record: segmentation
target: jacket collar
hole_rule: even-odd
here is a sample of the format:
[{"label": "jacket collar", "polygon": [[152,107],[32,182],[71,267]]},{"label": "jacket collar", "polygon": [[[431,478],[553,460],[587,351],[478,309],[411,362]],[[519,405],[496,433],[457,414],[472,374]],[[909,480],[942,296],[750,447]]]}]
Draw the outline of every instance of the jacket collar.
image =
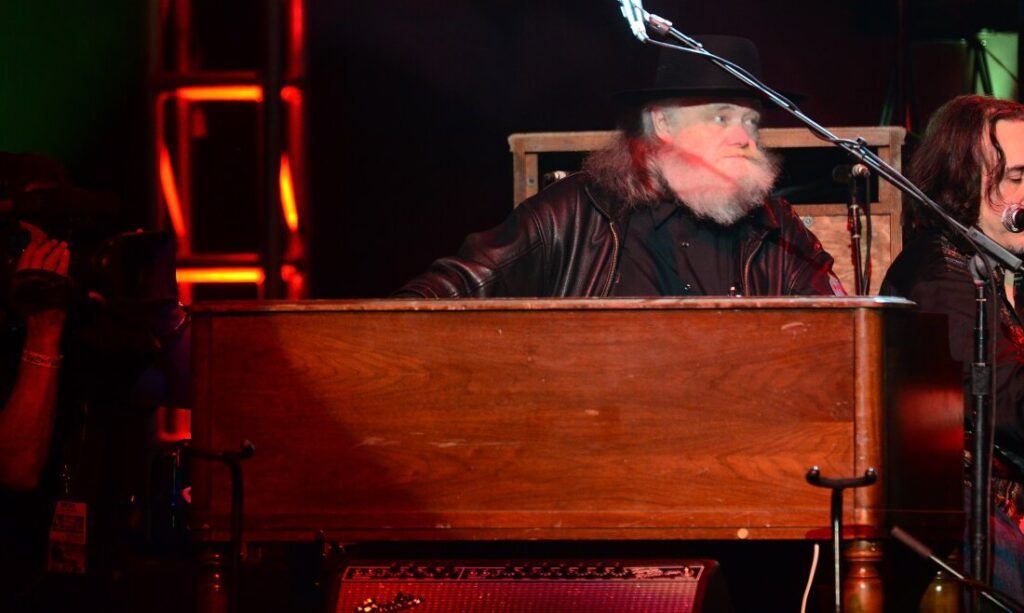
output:
[{"label": "jacket collar", "polygon": [[779,218],[779,213],[774,200],[767,198],[762,205],[751,211],[747,216],[751,226],[767,231],[771,231],[780,229],[782,224]]},{"label": "jacket collar", "polygon": [[592,205],[605,217],[610,221],[621,226],[628,218],[630,212],[628,207],[623,203],[617,199],[588,176],[588,180],[584,183],[584,190]]}]

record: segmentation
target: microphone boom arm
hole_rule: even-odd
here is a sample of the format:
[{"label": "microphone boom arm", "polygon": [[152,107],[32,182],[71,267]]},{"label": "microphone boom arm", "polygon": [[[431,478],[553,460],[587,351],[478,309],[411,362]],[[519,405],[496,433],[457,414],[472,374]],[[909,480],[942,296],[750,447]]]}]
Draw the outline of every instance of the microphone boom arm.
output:
[{"label": "microphone boom arm", "polygon": [[804,113],[792,102],[760,81],[741,67],[708,51],[696,40],[673,27],[672,22],[648,12],[640,7],[638,2],[623,0],[623,13],[630,19],[626,5],[642,13],[646,25],[661,35],[666,35],[678,41],[680,45],[655,40],[647,36],[639,37],[641,41],[665,48],[702,56],[749,87],[761,93],[773,103],[788,112],[802,123],[818,138],[841,148],[876,172],[883,179],[930,209],[970,243],[979,252],[983,252],[1009,270],[1021,270],[1022,260],[974,227],[967,227],[952,217],[938,204],[896,169],[869,149],[864,139],[842,139]]}]

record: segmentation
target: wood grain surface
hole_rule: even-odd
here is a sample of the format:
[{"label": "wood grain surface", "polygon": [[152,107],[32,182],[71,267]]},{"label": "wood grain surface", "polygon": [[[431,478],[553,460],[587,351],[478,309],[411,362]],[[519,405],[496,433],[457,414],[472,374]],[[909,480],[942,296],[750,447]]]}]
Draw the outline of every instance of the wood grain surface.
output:
[{"label": "wood grain surface", "polygon": [[[932,466],[956,467],[959,451],[948,444],[956,435],[959,396],[929,393],[928,375],[887,374],[887,355],[905,356],[886,344],[908,327],[886,322],[908,316],[906,302],[877,300],[738,300],[507,301],[370,301],[203,307],[194,314],[196,394],[193,421],[195,444],[207,449],[235,449],[242,438],[255,442],[258,453],[244,464],[247,540],[307,540],[319,533],[341,540],[528,538],[804,538],[828,526],[828,492],[807,485],[803,475],[814,464],[827,476],[850,476],[873,464],[885,473],[886,404],[896,392],[885,387],[909,382],[899,401],[907,404],[923,390],[947,443],[930,456]],[[224,538],[230,502],[227,470],[205,462],[195,464],[193,528],[201,538]],[[882,530],[890,487],[905,488],[893,475],[891,484],[847,498],[847,521],[855,534]],[[900,461],[913,465],[917,457],[911,452]],[[936,476],[956,484],[958,474]]]}]

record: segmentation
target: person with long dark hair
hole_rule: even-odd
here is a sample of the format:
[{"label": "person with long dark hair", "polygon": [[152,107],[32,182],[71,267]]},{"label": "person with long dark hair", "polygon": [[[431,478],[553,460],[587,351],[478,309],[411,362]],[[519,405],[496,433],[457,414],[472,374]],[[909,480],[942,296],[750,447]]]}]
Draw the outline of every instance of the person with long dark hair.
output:
[{"label": "person with long dark hair", "polygon": [[[955,98],[936,111],[910,164],[910,178],[962,225],[976,226],[996,242],[1019,255],[1024,254],[1024,233],[1011,232],[1001,221],[1006,208],[1024,202],[1024,104],[981,96],[969,95]],[[1024,598],[1024,463],[1024,281],[1017,274],[997,272],[1002,281],[999,288],[996,345],[997,404],[995,410],[997,460],[993,478],[994,512],[992,538],[994,546],[993,579],[995,586],[1019,599]],[[909,208],[906,226],[911,238],[891,266],[882,284],[882,293],[906,297],[916,302],[922,311],[947,315],[951,355],[964,364],[965,410],[970,415],[970,370],[973,359],[973,332],[975,317],[975,286],[968,266],[974,251],[944,225],[933,212],[918,205]]]}]

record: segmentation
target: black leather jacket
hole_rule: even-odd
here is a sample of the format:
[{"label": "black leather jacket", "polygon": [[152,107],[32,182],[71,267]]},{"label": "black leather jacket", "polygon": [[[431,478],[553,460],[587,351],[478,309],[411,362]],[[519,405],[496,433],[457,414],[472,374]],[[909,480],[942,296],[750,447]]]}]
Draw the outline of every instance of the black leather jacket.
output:
[{"label": "black leather jacket", "polygon": [[[603,191],[582,171],[562,180],[523,202],[503,223],[493,229],[468,236],[457,255],[436,260],[427,271],[403,286],[394,296],[432,298],[485,297],[598,297],[609,296],[615,276],[629,211]],[[786,202],[774,200],[756,209],[742,221],[744,234],[741,243],[742,295],[843,295],[841,284],[831,271],[833,260]]]},{"label": "black leather jacket", "polygon": [[[944,314],[948,319],[950,356],[963,364],[965,415],[970,415],[973,407],[970,385],[974,352],[974,331],[976,312],[975,285],[969,269],[970,250],[938,232],[924,231],[921,235],[907,243],[890,267],[881,286],[881,294],[900,296],[915,301],[922,312]],[[1024,474],[1024,326],[1017,312],[1006,298],[1005,289],[1000,282],[998,303],[999,310],[998,325],[995,337],[996,353],[997,404],[995,413],[997,457],[1014,465],[1019,480]]]}]

